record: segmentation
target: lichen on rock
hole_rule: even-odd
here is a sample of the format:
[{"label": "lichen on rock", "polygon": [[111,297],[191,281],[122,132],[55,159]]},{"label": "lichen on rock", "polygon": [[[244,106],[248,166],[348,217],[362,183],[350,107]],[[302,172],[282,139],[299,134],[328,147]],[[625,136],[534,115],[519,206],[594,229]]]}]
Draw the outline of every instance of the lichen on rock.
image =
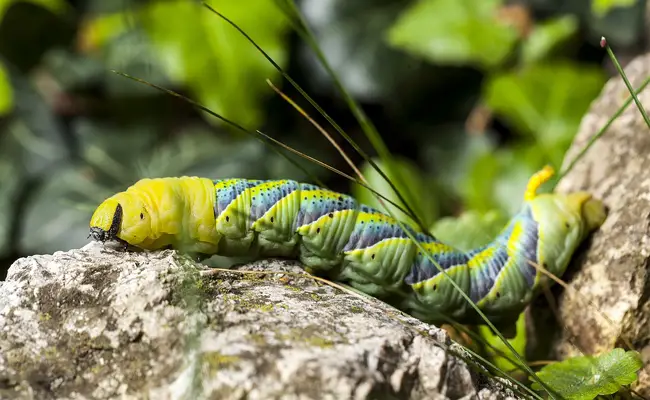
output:
[{"label": "lichen on rock", "polygon": [[6,281],[0,283],[0,398],[111,398],[115,397],[169,399],[192,398],[247,399],[286,398],[349,398],[360,399],[386,397],[415,399],[434,398],[504,398],[513,394],[501,384],[478,373],[459,357],[463,349],[450,341],[444,331],[415,320],[378,301],[360,298],[319,282],[303,272],[298,263],[287,261],[262,261],[238,267],[245,270],[275,271],[267,275],[240,274],[234,271],[203,276],[195,264],[172,251],[121,253],[93,242],[82,249],[18,259],[10,269]]}]

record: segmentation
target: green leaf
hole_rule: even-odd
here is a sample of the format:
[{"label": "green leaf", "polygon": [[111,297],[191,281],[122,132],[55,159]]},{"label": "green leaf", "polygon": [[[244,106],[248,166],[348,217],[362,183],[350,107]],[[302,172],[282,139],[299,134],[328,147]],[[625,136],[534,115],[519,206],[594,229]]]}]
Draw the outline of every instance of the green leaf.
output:
[{"label": "green leaf", "polygon": [[[542,381],[564,398],[568,400],[590,400],[600,395],[609,395],[618,392],[621,386],[628,385],[636,381],[638,370],[644,366],[638,351],[625,351],[619,347],[598,356],[583,356],[572,358],[546,366],[537,374]],[[542,390],[539,384],[533,382],[532,386],[534,390]]]},{"label": "green leaf", "polygon": [[436,182],[439,186],[440,196],[450,207],[455,208],[459,197],[463,191],[463,186],[472,166],[478,158],[486,154],[490,154],[496,149],[496,143],[489,134],[468,134],[462,126],[448,128],[436,129],[436,135],[426,135],[420,141],[421,147],[420,158],[426,160],[425,165],[429,172],[435,175]]},{"label": "green leaf", "polygon": [[[141,19],[146,31],[159,52],[161,61],[172,78],[188,86],[197,100],[207,107],[245,126],[253,126],[259,124],[262,118],[262,106],[265,96],[273,93],[266,83],[266,79],[275,80],[280,75],[269,62],[235,29],[199,3],[182,0],[166,0],[150,3],[142,9]],[[239,25],[250,36],[281,66],[286,62],[287,54],[284,38],[289,26],[288,21],[271,0],[222,1],[208,2],[217,10]],[[217,121],[210,116],[210,121]]]},{"label": "green leaf", "polygon": [[[393,183],[424,224],[428,226],[436,219],[438,212],[438,204],[434,193],[428,193],[426,180],[416,165],[409,160],[402,158],[394,158],[388,168],[385,163],[375,159],[374,161]],[[360,170],[366,178],[370,187],[387,198],[406,209],[390,186],[384,179],[369,163],[365,163]],[[352,194],[358,201],[383,212],[384,207],[377,199],[375,195],[367,189],[357,184],[352,185]],[[387,207],[400,220],[415,226],[414,220],[389,203],[385,202]]]},{"label": "green leaf", "polygon": [[537,25],[523,44],[521,56],[525,64],[541,61],[548,57],[551,52],[558,46],[570,39],[577,31],[579,24],[578,19],[572,15],[566,15],[559,18],[549,20]]},{"label": "green leaf", "polygon": [[517,31],[506,22],[498,19],[498,9],[504,3],[500,0],[420,0],[404,12],[388,33],[388,43],[439,64],[467,64],[485,68],[495,67],[503,63],[511,51],[518,38]]},{"label": "green leaf", "polygon": [[466,251],[488,243],[502,230],[507,221],[507,217],[499,210],[492,210],[486,213],[482,213],[474,210],[470,210],[463,213],[458,217],[448,217],[442,218],[435,222],[429,231],[443,242],[453,246],[461,250]]},{"label": "green leaf", "polygon": [[488,80],[484,89],[484,97],[487,104],[491,109],[514,125],[520,131],[531,136],[536,140],[542,151],[548,152],[555,146],[568,147],[577,131],[582,118],[593,100],[601,90],[606,78],[601,68],[582,66],[568,63],[530,65],[519,71],[493,75]]},{"label": "green leaf", "polygon": [[550,162],[549,158],[533,143],[526,143],[505,148],[477,157],[465,181],[463,192],[466,206],[471,209],[486,212],[492,209],[499,209],[509,216],[519,211],[523,201],[523,195],[529,178],[542,167]]},{"label": "green leaf", "polygon": [[69,5],[63,0],[0,0],[0,22],[6,11],[13,3],[19,2],[25,2],[35,4],[40,6],[51,11],[56,14],[62,14],[69,10]]},{"label": "green leaf", "polygon": [[591,9],[594,14],[599,17],[603,17],[610,11],[615,8],[624,8],[634,6],[637,2],[637,0],[591,0]]},{"label": "green leaf", "polygon": [[1,62],[0,64],[0,116],[5,115],[12,111],[13,105],[13,93],[10,80],[8,74],[5,69]]},{"label": "green leaf", "polygon": [[[503,353],[511,359],[517,359],[499,337],[493,333],[488,326],[483,325],[478,327],[480,336],[491,346],[486,348],[488,354],[496,366],[502,370],[509,371],[519,367],[515,365],[505,357],[500,354]],[[522,312],[516,322],[515,326],[516,330],[516,334],[514,338],[507,340],[521,357],[525,357],[527,336],[526,335],[526,315]],[[497,353],[498,350],[502,353]]]}]

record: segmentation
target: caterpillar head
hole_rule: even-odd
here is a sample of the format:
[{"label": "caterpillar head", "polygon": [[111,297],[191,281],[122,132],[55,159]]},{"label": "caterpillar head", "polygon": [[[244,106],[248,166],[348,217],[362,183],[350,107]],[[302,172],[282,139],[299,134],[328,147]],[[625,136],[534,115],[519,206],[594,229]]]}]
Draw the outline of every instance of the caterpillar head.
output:
[{"label": "caterpillar head", "polygon": [[604,204],[600,201],[594,198],[590,193],[584,192],[575,192],[566,194],[562,193],[545,194],[541,194],[529,202],[535,219],[539,225],[539,231],[555,232],[558,234],[562,232],[568,233],[573,232],[578,240],[582,240],[590,233],[601,226],[607,215],[607,210]]},{"label": "caterpillar head", "polygon": [[559,275],[564,272],[574,251],[589,234],[600,227],[607,217],[607,209],[603,203],[585,192],[541,194],[528,202],[534,219],[538,223],[539,246],[538,260],[543,263],[550,272]]},{"label": "caterpillar head", "polygon": [[151,223],[151,219],[143,201],[137,197],[128,193],[122,192],[102,202],[95,211],[90,221],[90,235],[94,240],[103,242],[112,240],[117,241],[126,246],[128,244],[136,246],[149,238],[152,230]]}]

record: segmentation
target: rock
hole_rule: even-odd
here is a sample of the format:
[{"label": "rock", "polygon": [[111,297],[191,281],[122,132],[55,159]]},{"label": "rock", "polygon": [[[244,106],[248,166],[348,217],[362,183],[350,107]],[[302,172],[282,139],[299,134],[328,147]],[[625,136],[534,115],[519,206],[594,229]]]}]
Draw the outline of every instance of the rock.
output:
[{"label": "rock", "polygon": [[457,398],[493,399],[514,396],[507,386],[478,373],[459,357],[471,361],[461,347],[451,342],[444,331],[413,319],[374,299],[362,298],[309,278],[294,261],[262,261],[243,266],[246,270],[273,271],[277,274],[256,275],[224,272],[204,277],[194,263],[169,251],[146,253],[120,253],[93,242],[82,249],[18,259],[9,270],[6,281],[0,283],[0,398],[133,398],[306,399],[310,398],[361,399],[389,396],[406,399]]},{"label": "rock", "polygon": [[[640,352],[645,366],[639,377],[639,384],[636,389],[646,396],[650,396],[650,139],[650,130],[633,102],[558,186],[559,191],[587,190],[603,200],[609,208],[609,215],[604,225],[595,233],[586,253],[574,260],[574,269],[563,278],[569,282],[568,290],[564,290],[559,300],[560,324],[563,328],[563,335],[556,344],[556,350],[563,357],[583,354],[596,354],[615,347],[627,347],[626,342]],[[630,95],[621,77],[615,77],[608,82],[583,119],[579,132],[566,158],[564,169],[592,136],[596,134]],[[638,88],[650,74],[650,53],[634,59],[626,68],[626,73],[634,88]],[[650,103],[650,87],[639,94],[639,99],[647,107]]]}]

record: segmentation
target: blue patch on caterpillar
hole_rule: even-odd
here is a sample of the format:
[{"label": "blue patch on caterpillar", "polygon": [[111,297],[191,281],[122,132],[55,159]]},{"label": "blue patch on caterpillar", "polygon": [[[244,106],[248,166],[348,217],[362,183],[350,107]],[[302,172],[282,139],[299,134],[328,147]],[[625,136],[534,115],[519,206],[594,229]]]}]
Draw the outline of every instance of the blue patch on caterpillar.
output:
[{"label": "blue patch on caterpillar", "polygon": [[274,206],[280,201],[300,188],[298,182],[290,180],[285,181],[265,181],[262,183],[275,183],[272,187],[266,187],[262,188],[260,184],[257,186],[252,194],[251,201],[251,207],[250,211],[251,217],[251,223],[259,219]]},{"label": "blue patch on caterpillar", "polygon": [[519,243],[519,256],[523,258],[523,262],[520,263],[519,268],[527,283],[530,288],[534,287],[535,278],[538,272],[536,267],[528,261],[537,262],[538,258],[539,232],[539,224],[534,220],[531,208],[527,205],[522,212],[523,217],[526,219],[525,228]]},{"label": "blue patch on caterpillar", "polygon": [[[418,251],[413,265],[410,272],[405,279],[405,283],[411,285],[431,279],[441,273],[437,266],[431,262],[428,255]],[[434,252],[430,251],[431,258],[436,261],[439,267],[445,270],[455,266],[467,264],[471,258],[469,254],[465,252],[455,250],[455,251]],[[426,243],[430,243],[437,240],[434,238]]]},{"label": "blue patch on caterpillar", "polygon": [[470,272],[471,282],[469,297],[475,302],[479,301],[487,295],[494,286],[496,279],[508,262],[510,258],[509,258],[506,247],[493,244],[488,247],[487,246],[483,249],[493,248],[494,252],[490,258],[486,259],[484,263],[481,266]]},{"label": "blue patch on caterpillar", "polygon": [[[370,221],[361,221],[357,223],[343,251],[357,250],[371,247],[384,240],[398,238],[408,238],[406,232],[396,223],[387,223],[379,219],[373,220],[371,216]],[[379,212],[367,206],[362,206],[361,213],[380,216]],[[417,234],[407,226],[413,235]]]},{"label": "blue patch on caterpillar", "polygon": [[[358,207],[356,200],[350,196],[335,193],[335,197],[331,198],[325,195],[334,193],[330,192],[311,184],[300,184],[301,195],[300,208],[296,217],[294,225],[294,229],[298,227],[310,224],[317,220],[323,216],[335,212],[347,210],[354,210]],[[308,195],[301,192],[314,191],[317,193]]]},{"label": "blue patch on caterpillar", "polygon": [[233,179],[229,179],[227,180],[213,180],[213,184],[215,185],[222,182],[226,182],[224,188],[215,190],[216,201],[214,207],[214,213],[216,218],[245,190],[256,186],[265,181],[259,180]]}]

